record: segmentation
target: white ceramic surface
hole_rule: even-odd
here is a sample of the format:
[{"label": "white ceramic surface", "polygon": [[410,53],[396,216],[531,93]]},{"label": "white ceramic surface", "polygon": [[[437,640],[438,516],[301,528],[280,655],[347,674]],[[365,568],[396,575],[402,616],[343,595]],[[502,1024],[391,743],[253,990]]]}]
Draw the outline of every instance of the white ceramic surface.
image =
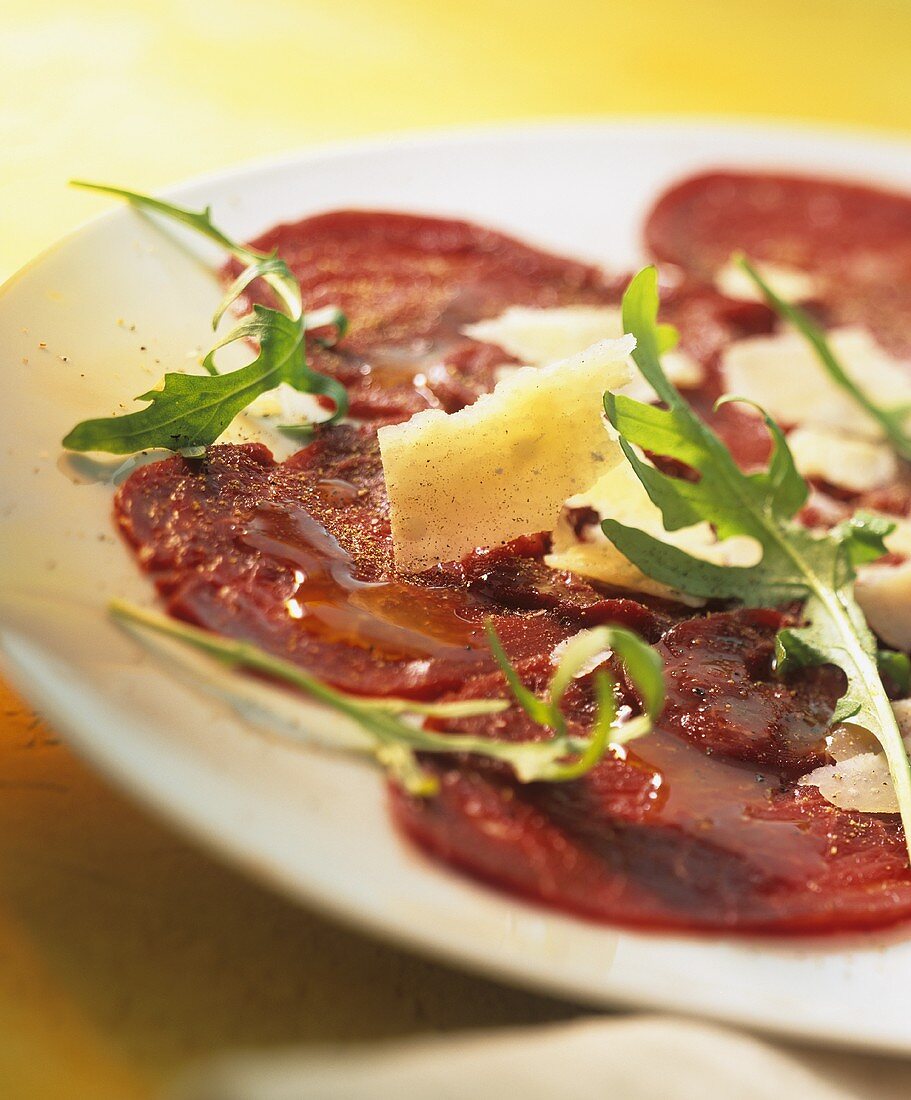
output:
[{"label": "white ceramic surface", "polygon": [[[220,293],[210,271],[213,252],[124,208],[75,233],[11,280],[0,294],[0,327],[5,400],[0,404],[0,617],[5,671],[75,746],[120,784],[257,876],[354,924],[459,965],[595,1004],[644,1005],[704,1014],[797,1037],[910,1053],[911,939],[903,935],[872,935],[846,942],[729,941],[623,933],[522,904],[430,863],[403,842],[388,823],[381,775],[348,757],[293,746],[254,726],[116,629],[105,616],[105,602],[116,595],[149,604],[151,588],[111,529],[111,477],[121,463],[62,457],[58,439],[77,419],[114,410],[211,341],[207,318]],[[212,202],[217,219],[240,237],[307,213],[348,205],[466,215],[554,248],[624,269],[636,261],[640,216],[663,185],[694,169],[719,165],[746,165],[832,172],[911,188],[911,148],[897,143],[805,130],[636,122],[620,124],[565,124],[375,143],[309,154],[208,179],[175,190],[171,196],[196,206]],[[302,702],[303,725],[331,737],[335,719]]]}]

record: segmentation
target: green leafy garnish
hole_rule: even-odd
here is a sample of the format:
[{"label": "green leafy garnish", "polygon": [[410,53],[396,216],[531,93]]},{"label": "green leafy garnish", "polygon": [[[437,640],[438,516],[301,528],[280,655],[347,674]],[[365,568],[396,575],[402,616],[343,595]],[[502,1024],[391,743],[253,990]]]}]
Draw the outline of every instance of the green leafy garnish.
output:
[{"label": "green leafy garnish", "polygon": [[906,404],[891,408],[884,408],[871,398],[846,371],[834,353],[823,329],[801,308],[780,298],[745,256],[736,256],[735,261],[759,289],[769,306],[801,333],[812,347],[821,364],[833,382],[843,390],[875,421],[879,424],[893,449],[903,459],[911,461],[911,437],[907,429],[911,408]]},{"label": "green leafy garnish", "polygon": [[[583,775],[602,759],[610,746],[623,744],[650,731],[663,705],[664,691],[660,659],[655,651],[637,636],[626,629],[603,626],[582,632],[567,644],[544,700],[526,689],[502,649],[493,628],[488,624],[487,631],[496,659],[520,705],[537,722],[554,733],[548,740],[507,742],[478,736],[431,731],[403,720],[398,715],[429,716],[454,719],[506,710],[511,703],[501,699],[464,700],[452,703],[420,703],[406,699],[368,698],[339,691],[299,668],[250,643],[223,638],[117,599],[110,604],[111,614],[120,621],[139,626],[194,647],[226,665],[261,673],[291,686],[354,721],[370,737],[372,755],[410,792],[423,797],[436,793],[436,778],[421,768],[415,753],[466,753],[506,762],[520,781],[568,781]],[[594,673],[597,713],[588,737],[571,736],[559,705],[569,685],[595,655],[607,650],[613,650],[624,662],[628,674],[642,701],[643,713],[619,723],[612,678],[604,671]]]},{"label": "green leafy garnish", "polygon": [[[878,672],[876,642],[852,593],[856,565],[886,553],[882,539],[892,528],[882,517],[858,513],[850,521],[824,533],[812,532],[793,519],[809,493],[797,471],[781,429],[765,415],[774,447],[766,470],[744,475],[719,437],[701,420],[665,376],[660,364],[660,349],[664,341],[657,325],[658,298],[656,269],[647,267],[633,279],[623,298],[623,329],[637,337],[634,361],[666,407],[646,405],[623,395],[605,394],[604,405],[609,420],[621,435],[621,446],[652,501],[660,508],[666,529],[675,530],[704,520],[712,524],[720,540],[743,534],[756,540],[763,556],[752,566],[722,566],[701,560],[650,535],[608,518],[601,523],[605,534],[623,554],[649,576],[676,589],[701,598],[735,598],[747,606],[774,606],[797,600],[803,604],[801,625],[780,630],[776,640],[777,666],[782,673],[791,668],[832,663],[844,671],[848,684],[834,711],[832,722],[851,721],[876,735],[885,752],[911,853],[911,767],[892,708]],[[644,462],[633,447],[638,446],[683,462],[700,475],[696,482],[671,477]]]},{"label": "green leafy garnish", "polygon": [[[140,209],[159,213],[188,226],[215,242],[247,266],[230,286],[213,317],[214,330],[226,312],[255,279],[263,280],[275,295],[282,309],[259,305],[210,350],[202,363],[207,375],[165,374],[163,387],[141,395],[136,400],[149,402],[146,408],[120,416],[82,421],[65,436],[62,445],[72,450],[128,454],[160,447],[197,455],[218,438],[236,416],[257,397],[283,382],[302,392],[328,396],[336,405],[329,423],[343,417],[347,410],[347,394],[340,382],[310,369],[306,355],[306,331],[331,326],[340,340],[346,329],[345,316],[333,306],[306,314],[302,309],[299,285],[285,262],[273,254],[261,253],[232,240],[212,223],[209,207],[198,213],[142,194],[74,180],[75,186],[121,197]],[[216,367],[216,352],[237,341],[253,341],[259,348],[254,360],[241,368],[222,375]]]}]

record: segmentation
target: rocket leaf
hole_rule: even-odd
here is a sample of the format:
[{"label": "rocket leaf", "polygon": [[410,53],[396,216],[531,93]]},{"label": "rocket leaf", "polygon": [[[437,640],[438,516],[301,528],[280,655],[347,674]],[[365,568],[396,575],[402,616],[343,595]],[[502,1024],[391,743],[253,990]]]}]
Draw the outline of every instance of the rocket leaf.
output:
[{"label": "rocket leaf", "polygon": [[[212,318],[215,329],[227,310],[255,280],[263,280],[274,293],[282,309],[259,305],[210,350],[202,362],[207,375],[166,373],[162,387],[136,398],[150,403],[144,408],[121,416],[92,419],[77,424],[63,439],[63,446],[76,451],[100,451],[123,454],[159,447],[196,455],[221,435],[235,417],[258,396],[284,382],[301,391],[329,397],[336,407],[330,421],[340,419],[347,410],[347,392],[338,381],[311,369],[306,358],[306,331],[332,326],[340,340],[347,324],[343,314],[333,307],[309,313],[302,311],[299,285],[285,262],[275,255],[259,252],[232,240],[213,224],[209,208],[196,212],[131,191],[75,181],[76,186],[122,197],[138,208],[162,214],[195,229],[247,265],[230,286]],[[224,374],[218,372],[214,356],[221,348],[238,341],[253,342],[259,347],[255,358],[243,368]]]},{"label": "rocket leaf", "polygon": [[[650,535],[608,518],[601,524],[606,535],[620,551],[650,577],[693,596],[736,599],[748,606],[772,606],[796,600],[802,601],[801,624],[780,631],[775,642],[779,670],[830,663],[843,670],[848,684],[833,713],[833,722],[851,721],[876,735],[883,747],[900,807],[907,840],[911,846],[911,768],[891,706],[878,671],[876,642],[854,597],[855,565],[885,553],[883,538],[892,528],[882,518],[859,513],[849,522],[823,533],[810,531],[793,518],[807,498],[807,486],[798,473],[781,430],[768,416],[764,418],[774,446],[766,469],[751,474],[742,472],[719,437],[701,420],[665,376],[660,363],[661,334],[657,325],[658,298],[656,269],[647,267],[633,279],[623,298],[623,329],[636,337],[635,362],[666,407],[647,406],[628,397],[606,393],[604,400],[607,417],[621,436],[623,450],[653,502],[660,508],[668,531],[703,520],[712,524],[720,541],[734,535],[748,535],[761,546],[762,558],[750,567],[721,566],[701,560]],[[677,459],[698,472],[698,481],[673,478],[642,461],[633,446]]]},{"label": "rocket leaf", "polygon": [[823,330],[803,309],[781,298],[771,287],[746,257],[738,256],[735,261],[752,280],[763,295],[768,305],[800,332],[810,344],[821,364],[833,382],[846,392],[874,420],[880,425],[891,446],[901,458],[911,461],[911,435],[908,431],[909,409],[907,405],[885,408],[872,399],[865,391],[847,372],[835,354]]},{"label": "rocket leaf", "polygon": [[[550,739],[507,742],[486,737],[429,730],[404,720],[401,715],[457,718],[505,710],[510,704],[505,700],[466,700],[453,703],[420,703],[405,699],[369,698],[339,691],[291,663],[275,657],[252,643],[224,638],[119,600],[110,603],[111,614],[121,622],[150,630],[198,649],[224,664],[257,672],[290,685],[355,722],[368,737],[370,752],[409,792],[423,797],[436,793],[436,779],[421,767],[415,753],[465,753],[506,762],[521,782],[575,780],[603,759],[611,744],[623,744],[650,731],[663,705],[664,691],[660,659],[654,650],[633,633],[622,628],[600,626],[580,633],[565,647],[545,699],[539,699],[522,684],[503,651],[492,627],[488,623],[487,631],[494,655],[519,703],[534,720],[554,732]],[[624,662],[628,674],[642,701],[644,713],[619,723],[611,677],[605,672],[594,673],[597,713],[588,737],[571,736],[559,705],[568,686],[595,654],[612,649]]]}]

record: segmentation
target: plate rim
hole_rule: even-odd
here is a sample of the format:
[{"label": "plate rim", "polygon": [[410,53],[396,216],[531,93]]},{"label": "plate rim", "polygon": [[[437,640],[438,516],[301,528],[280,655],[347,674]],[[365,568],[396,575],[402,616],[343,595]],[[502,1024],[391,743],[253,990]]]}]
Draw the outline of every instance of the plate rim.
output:
[{"label": "plate rim", "polygon": [[[442,147],[466,141],[496,143],[502,140],[520,139],[547,132],[577,133],[613,130],[626,133],[648,130],[700,134],[729,132],[739,137],[750,133],[761,140],[765,138],[797,139],[806,138],[832,145],[848,142],[884,152],[911,152],[911,135],[883,127],[798,118],[786,120],[776,116],[750,116],[739,121],[732,115],[653,113],[635,113],[592,115],[569,114],[541,119],[519,117],[514,119],[415,128],[312,142],[281,153],[270,153],[192,174],[184,179],[171,181],[148,192],[160,198],[174,199],[208,185],[275,171],[303,163],[315,163],[390,148]],[[24,275],[103,220],[124,217],[125,209],[116,207],[89,215],[9,273],[0,284],[0,298]]]},{"label": "plate rim", "polygon": [[[595,1006],[617,1005],[659,1008],[711,1017],[712,1011],[693,1007],[684,996],[650,998],[647,992],[634,994],[618,990],[609,997],[581,989],[556,975],[523,972],[512,964],[497,965],[487,953],[439,942],[415,928],[392,927],[371,913],[356,913],[331,891],[311,882],[305,884],[225,837],[211,825],[114,760],[103,744],[84,732],[47,692],[47,687],[0,644],[0,666],[11,685],[29,701],[35,699],[70,745],[118,787],[231,864],[242,867],[244,872],[342,923],[412,951],[516,985]],[[597,119],[580,118],[435,129],[327,143],[288,154],[263,158],[200,175],[156,192],[176,200],[216,183],[221,186],[297,166],[397,148],[440,148],[465,142],[497,143],[506,139],[523,140],[550,133],[606,135],[618,131],[628,136],[646,130],[655,135],[669,130],[678,135],[753,135],[762,140],[812,140],[827,145],[875,148],[884,153],[911,155],[911,139],[853,127],[817,127],[812,124],[755,122],[648,116]],[[0,300],[26,272],[30,272],[64,246],[75,243],[103,220],[128,217],[126,209],[113,209],[91,217],[30,260],[0,286]],[[798,1036],[822,1044],[844,1043],[894,1053],[911,1054],[911,1041],[858,1039],[853,1032],[816,1031],[802,1028]],[[624,931],[622,935],[653,942],[712,943],[713,937]],[[760,1014],[752,1020],[741,1013],[736,1022],[760,1031],[783,1033]],[[736,944],[758,949],[785,940],[738,937]],[[812,951],[813,939],[796,941]],[[424,856],[429,870],[438,866]],[[498,896],[515,904],[507,894]],[[837,947],[831,938],[825,946]],[[794,1030],[783,1032],[794,1039]],[[606,926],[608,936],[616,930]]]}]

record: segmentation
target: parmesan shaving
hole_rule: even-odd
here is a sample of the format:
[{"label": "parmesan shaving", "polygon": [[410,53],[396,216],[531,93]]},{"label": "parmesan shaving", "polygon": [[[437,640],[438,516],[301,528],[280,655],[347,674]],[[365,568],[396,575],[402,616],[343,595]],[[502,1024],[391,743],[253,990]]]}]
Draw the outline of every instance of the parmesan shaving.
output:
[{"label": "parmesan shaving", "polygon": [[[818,296],[819,292],[815,279],[807,273],[797,268],[782,264],[755,261],[754,266],[758,273],[778,297],[793,303],[804,302]],[[735,262],[729,261],[715,273],[714,281],[717,290],[727,297],[743,301],[766,302],[763,294],[746,272]]]},{"label": "parmesan shaving", "polygon": [[796,429],[788,435],[788,443],[798,470],[805,477],[821,478],[833,485],[855,492],[862,492],[874,489],[892,481],[898,475],[898,460],[889,445],[846,435],[826,429],[807,426]]},{"label": "parmesan shaving", "polygon": [[824,798],[840,809],[860,811],[870,813],[898,813],[898,805],[885,756],[881,753],[865,752],[838,763],[821,767],[800,778],[799,785],[817,787]]},{"label": "parmesan shaving", "polygon": [[[621,309],[615,306],[573,306],[542,309],[515,306],[508,308],[498,317],[466,326],[461,332],[473,339],[497,345],[526,365],[539,367],[577,354],[595,342],[608,338],[618,338],[623,335]],[[686,353],[676,350],[665,353],[662,358],[663,369],[670,381],[680,388],[697,387],[703,381],[704,373],[700,364]],[[656,399],[655,392],[642,376],[635,364],[630,360],[632,379],[626,386],[616,391],[642,401],[649,402]],[[497,369],[497,380],[508,377],[520,367],[505,364]]]},{"label": "parmesan shaving", "polygon": [[[834,764],[822,766],[799,778],[799,785],[817,787],[824,798],[841,809],[873,813],[898,813],[898,805],[885,756],[871,733],[850,724],[835,727],[828,740],[827,752],[836,760]],[[893,703],[893,708],[906,749],[911,749],[911,698]]]},{"label": "parmesan shaving", "polygon": [[906,519],[889,514],[877,513],[888,521],[894,524],[894,529],[889,535],[885,536],[884,542],[889,552],[904,557],[911,558],[911,523]]},{"label": "parmesan shaving", "polygon": [[[544,561],[553,568],[562,569],[624,589],[670,598],[693,605],[702,603],[648,577],[617,550],[601,531],[600,519],[610,517],[648,533],[703,559],[726,565],[752,565],[760,559],[760,549],[753,539],[739,535],[719,543],[709,523],[702,523],[672,532],[665,531],[660,510],[650,499],[631,466],[625,462],[603,476],[591,489],[568,500],[553,535],[553,551]],[[599,516],[599,522],[578,534],[572,520],[572,510],[591,509]]]},{"label": "parmesan shaving", "polygon": [[390,518],[396,563],[400,569],[415,571],[461,557],[476,547],[498,545],[530,532],[552,529],[565,498],[592,485],[603,473],[624,460],[615,435],[601,413],[601,393],[628,383],[631,374],[626,361],[635,343],[631,336],[616,340],[604,340],[580,354],[547,367],[522,369],[498,384],[492,393],[481,396],[474,404],[451,415],[433,409],[416,414],[407,423],[380,428],[378,437],[390,503]]},{"label": "parmesan shaving", "polygon": [[855,597],[862,610],[870,628],[887,645],[902,651],[911,651],[911,560],[897,565],[871,564],[858,568],[855,586]]},{"label": "parmesan shaving", "polygon": [[[727,391],[755,402],[780,423],[786,425],[807,425],[873,440],[883,439],[883,433],[879,424],[858,406],[854,398],[832,381],[805,338],[794,330],[773,335],[752,337],[733,343],[724,353],[722,367]],[[828,332],[830,346],[848,374],[879,405],[890,408],[911,402],[911,365],[893,357],[880,347],[866,329],[847,327]]]},{"label": "parmesan shaving", "polygon": [[[668,380],[677,387],[683,389],[698,387],[704,381],[704,372],[702,366],[690,356],[680,350],[671,350],[663,353],[661,360],[663,371]],[[634,376],[630,382],[618,392],[637,400],[647,403],[657,400],[657,395],[652,387],[634,365]]]},{"label": "parmesan shaving", "polygon": [[[590,674],[610,659],[613,654],[613,650],[606,648],[594,654],[578,668],[573,678],[580,679]],[[554,647],[550,656],[551,664],[556,667],[560,664],[567,650],[581,635],[577,634],[563,640]]]},{"label": "parmesan shaving", "polygon": [[462,329],[463,334],[475,340],[496,345],[528,365],[543,366],[571,356],[606,338],[617,338],[624,335],[620,308],[615,306],[571,306],[545,309],[514,306],[508,308],[498,317],[468,325]]},{"label": "parmesan shaving", "polygon": [[258,417],[280,419],[288,423],[317,423],[328,418],[329,414],[314,394],[299,391],[283,381],[279,386],[260,395],[247,406],[244,414]]}]

